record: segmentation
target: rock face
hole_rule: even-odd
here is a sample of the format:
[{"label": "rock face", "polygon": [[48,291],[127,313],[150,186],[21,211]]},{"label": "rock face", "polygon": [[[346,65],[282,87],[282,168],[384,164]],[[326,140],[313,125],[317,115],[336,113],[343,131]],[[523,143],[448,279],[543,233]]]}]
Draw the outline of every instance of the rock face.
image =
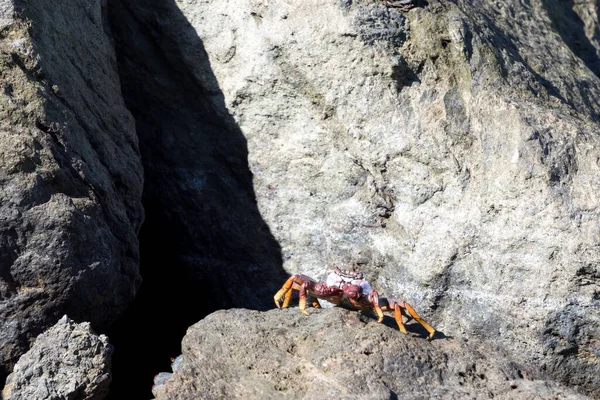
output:
[{"label": "rock face", "polygon": [[113,47],[105,29],[103,1],[75,2],[58,0],[50,8],[44,1],[31,1],[22,7],[11,1],[0,1],[0,23],[3,28],[0,38],[0,316],[0,383],[6,372],[27,349],[32,339],[66,313],[74,319],[90,321],[94,327],[105,327],[118,316],[132,299],[139,284],[137,232],[143,219],[141,204],[142,171],[133,119],[122,101]]},{"label": "rock face", "polygon": [[523,379],[527,373],[501,357],[480,341],[466,343],[459,339],[445,339],[428,342],[422,338],[427,336],[413,324],[406,325],[410,332],[408,336],[401,334],[391,318],[384,324],[377,324],[375,319],[338,308],[320,309],[306,317],[294,308],[261,312],[239,309],[215,312],[190,328],[183,341],[183,364],[164,385],[158,389],[157,399],[240,398],[253,399],[273,398],[282,399],[348,399],[433,398],[442,399],[486,398],[515,399],[548,398],[579,399],[587,398],[559,384],[537,380]]},{"label": "rock face", "polygon": [[[247,141],[248,158],[259,210],[281,247],[285,271],[322,278],[330,265],[359,266],[386,296],[404,298],[421,310],[426,319],[451,336],[488,338],[519,361],[533,364],[564,382],[600,395],[599,201],[600,185],[600,81],[598,77],[598,5],[547,0],[513,1],[431,1],[404,14],[379,1],[181,0],[175,4],[185,18],[174,18],[175,12],[161,14],[154,24],[177,38],[178,68],[195,78],[217,110],[230,113]],[[205,50],[211,63],[197,61]],[[203,47],[191,40],[197,34]]]},{"label": "rock face", "polygon": [[[201,303],[201,299],[222,307],[239,305],[242,298],[250,307],[271,307],[271,292],[285,275],[281,267],[281,250],[258,211],[249,168],[246,138],[228,114],[222,101],[215,100],[219,92],[217,84],[209,70],[200,78],[192,73],[191,69],[208,68],[208,59],[195,32],[172,1],[152,0],[117,1],[110,4],[110,16],[118,53],[125,101],[135,117],[145,171],[144,204],[149,213],[144,228],[147,232],[152,231],[157,247],[148,251],[170,264],[170,274],[178,277],[177,281],[193,282],[194,302]],[[162,268],[158,267],[147,273],[164,275]],[[191,66],[182,61],[190,58]]]},{"label": "rock face", "polygon": [[[435,328],[522,364],[532,365],[529,377],[550,377],[600,397],[600,218],[600,36],[598,2],[481,0],[415,1],[420,6],[404,13],[379,0],[121,0],[82,2],[0,2],[0,380],[37,335],[64,313],[102,328],[112,322],[132,299],[140,283],[137,233],[142,221],[142,156],[146,175],[144,198],[148,210],[146,256],[156,262],[146,275],[157,293],[167,293],[169,300],[147,314],[171,314],[172,307],[191,304],[190,319],[221,307],[272,308],[272,295],[288,273],[302,272],[319,279],[333,266],[359,267],[383,295],[408,299]],[[412,349],[424,359],[414,372],[459,390],[460,380],[451,371],[460,370],[474,388],[485,365],[469,346]],[[369,381],[371,369],[358,369],[360,388],[388,398],[402,389],[389,377]],[[515,368],[497,365],[493,358],[484,386],[497,396],[506,396],[504,378],[515,379]],[[405,366],[389,366],[408,345],[400,340],[395,347],[378,346],[380,371],[409,374]],[[560,387],[522,381],[516,386],[527,393]],[[312,397],[331,386],[297,386],[298,391]],[[214,393],[250,390],[234,386],[211,386]],[[445,393],[442,384],[420,391],[431,396]],[[294,377],[264,370],[269,381]],[[337,311],[324,311],[330,321],[346,321]],[[444,351],[456,354],[457,364],[443,358]],[[298,340],[284,336],[278,340],[300,346]],[[251,389],[268,393],[270,382]],[[385,327],[366,325],[370,335]],[[345,363],[331,354],[332,366]],[[321,350],[310,348],[309,359]]]},{"label": "rock face", "polygon": [[[135,117],[145,175],[143,199],[146,217],[140,233],[141,271],[144,281],[131,309],[109,334],[116,349],[113,387],[129,390],[133,387],[150,390],[148,378],[160,370],[157,360],[166,360],[179,352],[179,343],[187,327],[216,309],[237,306],[259,309],[273,308],[272,295],[287,277],[282,267],[281,249],[259,212],[248,163],[247,140],[226,110],[218,85],[208,66],[208,58],[194,29],[173,0],[111,0],[108,4],[108,15],[115,44],[124,100]],[[165,345],[151,353],[139,340],[140,334]],[[128,395],[114,389],[115,400]],[[207,72],[200,77],[194,73],[199,67]],[[175,312],[186,304],[186,313]]]},{"label": "rock face", "polygon": [[89,323],[78,324],[71,320],[65,315],[50,329],[37,337],[31,349],[19,359],[13,371],[9,376],[5,387],[2,393],[2,400],[60,399],[101,400],[105,398],[109,390],[112,347],[108,342],[108,338],[104,335],[97,336],[91,329]]}]

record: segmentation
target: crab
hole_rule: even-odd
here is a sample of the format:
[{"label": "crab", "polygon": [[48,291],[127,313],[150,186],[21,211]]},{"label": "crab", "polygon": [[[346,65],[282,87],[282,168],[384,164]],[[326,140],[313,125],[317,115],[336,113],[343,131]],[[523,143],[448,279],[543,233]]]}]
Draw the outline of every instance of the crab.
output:
[{"label": "crab", "polygon": [[360,311],[374,311],[378,318],[378,322],[382,323],[384,319],[384,311],[393,311],[395,320],[401,333],[408,334],[402,317],[407,317],[407,322],[414,319],[426,329],[429,334],[427,339],[431,341],[437,331],[421,318],[411,305],[407,302],[394,299],[380,298],[378,294],[364,278],[362,273],[357,271],[349,271],[336,268],[327,278],[326,282],[317,281],[306,275],[300,274],[291,276],[274,296],[275,305],[279,308],[288,308],[294,290],[299,291],[299,307],[302,314],[309,315],[306,304],[310,302],[314,308],[321,308],[320,299],[348,309]]}]

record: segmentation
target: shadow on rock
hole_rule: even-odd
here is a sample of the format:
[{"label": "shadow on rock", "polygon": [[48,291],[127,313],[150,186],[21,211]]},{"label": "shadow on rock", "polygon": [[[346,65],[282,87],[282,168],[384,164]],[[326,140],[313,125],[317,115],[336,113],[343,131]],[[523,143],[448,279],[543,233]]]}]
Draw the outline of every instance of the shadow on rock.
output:
[{"label": "shadow on rock", "polygon": [[[425,328],[416,321],[412,321],[404,325],[408,333],[412,335],[426,340],[428,338],[429,334]],[[399,332],[399,328],[393,316],[385,315],[382,324]],[[358,312],[358,317],[362,322],[367,323],[378,320],[376,314],[370,313],[362,313]],[[435,334],[431,340],[444,339],[452,339],[453,337],[447,335],[440,331],[436,330]]]},{"label": "shadow on rock", "polygon": [[[201,40],[173,0],[116,0],[109,3],[109,18],[116,47],[123,94],[128,108],[135,117],[145,178],[143,199],[146,216],[140,235],[142,285],[133,306],[108,333],[115,347],[112,398],[124,398],[124,394],[149,395],[153,374],[168,369],[169,358],[178,355],[181,339],[190,325],[217,309],[239,307],[261,310],[272,308],[272,296],[287,276],[282,268],[281,249],[258,211],[248,159],[247,141],[228,111]],[[152,344],[148,348],[142,342]]]},{"label": "shadow on rock", "polygon": [[101,2],[56,2],[51,8],[43,1],[7,1],[0,6],[2,30],[0,34],[1,71],[0,110],[0,152],[2,156],[0,192],[0,335],[0,386],[5,376],[38,336],[65,314],[77,321],[88,321],[96,329],[106,329],[131,303],[140,284],[138,244],[137,234],[143,219],[141,199],[143,178],[133,119],[123,103],[112,44],[104,30]]},{"label": "shadow on rock", "polygon": [[[585,32],[585,24],[573,9],[575,2],[572,0],[543,0],[542,2],[552,22],[553,26],[567,45],[575,55],[581,59],[585,64],[596,76],[600,77],[600,59],[596,49],[588,38]],[[597,26],[594,33],[594,38],[600,39],[600,32]],[[598,10],[598,3],[596,0],[596,10]]]}]

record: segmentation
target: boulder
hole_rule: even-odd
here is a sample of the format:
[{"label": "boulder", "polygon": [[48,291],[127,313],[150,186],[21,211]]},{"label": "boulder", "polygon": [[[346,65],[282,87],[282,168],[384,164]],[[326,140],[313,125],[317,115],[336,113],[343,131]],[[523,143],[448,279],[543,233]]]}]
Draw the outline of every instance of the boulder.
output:
[{"label": "boulder", "polygon": [[401,334],[390,316],[383,324],[378,324],[375,318],[339,308],[313,310],[310,316],[305,316],[296,308],[264,312],[236,309],[215,312],[191,327],[182,341],[183,362],[166,383],[157,389],[157,399],[181,400],[221,398],[260,399],[268,398],[287,399],[394,399],[434,398],[439,399],[520,399],[543,398],[580,399],[588,398],[559,384],[528,375],[528,371],[509,361],[501,354],[479,340],[465,342],[461,339],[443,338],[429,342],[425,340],[426,332],[414,324],[407,324],[408,335]]},{"label": "boulder", "polygon": [[96,335],[90,327],[89,323],[76,323],[65,315],[52,327],[38,336],[30,350],[21,357],[8,377],[2,396],[2,400],[61,399],[101,400],[107,396],[109,390],[111,359],[113,349],[105,335]]}]

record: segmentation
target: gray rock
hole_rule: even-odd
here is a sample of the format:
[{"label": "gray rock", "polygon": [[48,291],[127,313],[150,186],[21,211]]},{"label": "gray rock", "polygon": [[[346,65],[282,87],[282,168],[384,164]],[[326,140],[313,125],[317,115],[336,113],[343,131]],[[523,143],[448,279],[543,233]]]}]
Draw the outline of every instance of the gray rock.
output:
[{"label": "gray rock", "polygon": [[[385,295],[409,300],[436,327],[455,337],[490,339],[520,362],[535,365],[565,383],[582,387],[594,394],[600,394],[600,317],[599,272],[600,164],[600,81],[597,75],[597,7],[556,1],[427,1],[428,5],[400,14],[375,1],[338,2],[238,1],[182,0],[175,3],[201,41],[211,63],[203,62],[189,40],[180,40],[180,62],[219,107],[221,100],[247,139],[248,159],[260,212],[281,246],[286,271],[322,278],[330,267],[358,265]],[[182,31],[184,27],[165,17],[172,32]]]},{"label": "gray rock", "polygon": [[151,389],[153,395],[156,396],[157,393],[160,388],[161,387],[171,378],[172,374],[173,373],[167,372],[161,372],[156,375],[155,376],[153,380],[153,385]]},{"label": "gray rock", "polygon": [[241,398],[250,399],[388,399],[392,398],[405,399],[486,399],[490,398],[511,399],[551,398],[570,399],[583,399],[587,397],[558,384],[528,377],[525,371],[479,340],[464,342],[460,339],[442,339],[429,342],[423,338],[424,334],[413,324],[408,324],[409,335],[400,334],[391,317],[382,324],[378,324],[374,318],[339,308],[315,310],[307,318],[296,308],[264,312],[236,309],[215,312],[190,328],[182,342],[183,364],[157,392],[157,399]]},{"label": "gray rock", "polygon": [[12,1],[4,1],[0,3],[0,30],[7,26],[11,24],[13,21],[14,5]]},{"label": "gray rock", "polygon": [[180,355],[175,358],[172,358],[171,367],[171,372],[161,372],[155,375],[153,381],[153,385],[151,389],[153,395],[156,396],[160,387],[164,385],[172,376],[172,373],[177,371],[181,366],[183,362],[183,355]]},{"label": "gray rock", "polygon": [[65,315],[51,328],[38,336],[30,350],[19,359],[13,371],[9,376],[2,394],[3,400],[62,399],[101,400],[105,398],[108,393],[110,381],[110,368],[113,349],[105,335],[97,336],[91,329],[89,323],[76,323]]},{"label": "gray rock", "polygon": [[0,211],[0,381],[29,346],[32,339],[66,313],[77,320],[90,321],[95,328],[106,328],[130,303],[139,285],[137,232],[143,217],[141,203],[142,171],[133,119],[123,103],[112,44],[105,30],[103,1],[81,2],[55,1],[50,8],[45,1],[16,2],[4,0],[0,2],[1,15],[15,5],[15,18],[3,29],[0,41]]}]

